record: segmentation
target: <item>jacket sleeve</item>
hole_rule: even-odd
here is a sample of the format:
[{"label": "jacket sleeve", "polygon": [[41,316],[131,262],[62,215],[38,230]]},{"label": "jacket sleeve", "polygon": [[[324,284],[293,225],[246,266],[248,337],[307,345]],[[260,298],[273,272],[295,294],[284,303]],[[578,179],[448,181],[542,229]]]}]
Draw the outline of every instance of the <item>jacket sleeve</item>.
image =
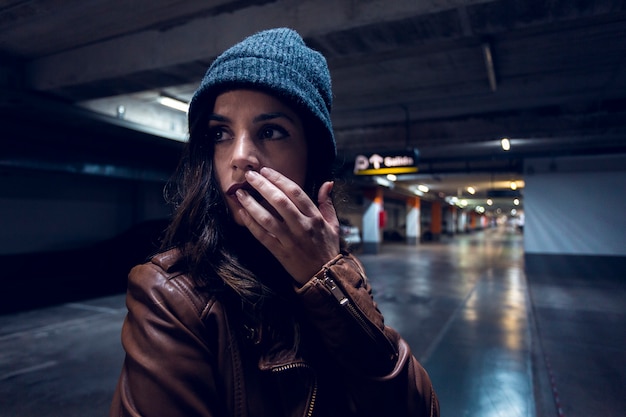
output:
[{"label": "jacket sleeve", "polygon": [[[228,339],[227,329],[220,329],[217,323],[226,322],[215,318],[211,311],[212,305],[192,294],[184,284],[185,276],[171,277],[156,265],[148,263],[134,268],[130,273],[127,300],[128,313],[122,328],[122,342],[126,355],[110,411],[110,416],[173,416],[225,416],[223,392],[215,376],[221,363],[231,363],[218,357],[217,352],[224,352],[216,344]],[[207,338],[208,333],[218,334],[218,337]]]},{"label": "jacket sleeve", "polygon": [[316,329],[328,351],[338,363],[343,364],[347,380],[346,388],[359,415],[368,416],[380,415],[434,417],[439,416],[439,404],[428,374],[412,354],[409,346],[395,330],[385,325],[383,318],[372,297],[371,289],[360,263],[350,255],[339,255],[323,267],[321,271],[302,287],[296,290],[309,320]]}]

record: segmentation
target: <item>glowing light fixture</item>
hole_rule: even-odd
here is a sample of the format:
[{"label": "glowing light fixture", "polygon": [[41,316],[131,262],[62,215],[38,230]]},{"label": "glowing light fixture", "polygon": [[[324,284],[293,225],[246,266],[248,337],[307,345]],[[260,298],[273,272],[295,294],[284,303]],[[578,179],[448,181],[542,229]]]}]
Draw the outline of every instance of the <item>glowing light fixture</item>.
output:
[{"label": "glowing light fixture", "polygon": [[183,112],[188,112],[189,104],[179,100],[174,99],[170,97],[164,96],[160,96],[157,98],[157,102],[164,106]]},{"label": "glowing light fixture", "polygon": [[520,200],[516,198],[516,199],[513,200],[514,205],[516,205],[516,206],[520,204]]},{"label": "glowing light fixture", "polygon": [[116,113],[117,118],[122,119],[126,118],[125,117],[126,110],[125,106],[120,104],[120,105],[117,106]]},{"label": "glowing light fixture", "polygon": [[375,178],[374,176],[374,181],[379,185],[389,188],[394,188],[394,183],[383,177],[377,176]]},{"label": "glowing light fixture", "polygon": [[472,195],[476,193],[476,189],[474,187],[470,186],[468,188],[467,186],[467,190],[471,195],[472,193]]},{"label": "glowing light fixture", "polygon": [[388,180],[394,182],[397,180],[397,176],[393,174],[388,174],[387,177]]},{"label": "glowing light fixture", "polygon": [[489,206],[493,205],[493,200],[491,199],[487,199],[487,203]]},{"label": "glowing light fixture", "polygon": [[426,185],[421,184],[417,187],[421,192],[426,193],[430,190],[429,189]]},{"label": "glowing light fixture", "polygon": [[511,146],[510,141],[508,138],[502,138],[501,141],[501,145],[503,150],[506,151],[510,150]]},{"label": "glowing light fixture", "polygon": [[517,183],[515,181],[511,181],[510,186],[511,190],[516,190],[517,188]]}]

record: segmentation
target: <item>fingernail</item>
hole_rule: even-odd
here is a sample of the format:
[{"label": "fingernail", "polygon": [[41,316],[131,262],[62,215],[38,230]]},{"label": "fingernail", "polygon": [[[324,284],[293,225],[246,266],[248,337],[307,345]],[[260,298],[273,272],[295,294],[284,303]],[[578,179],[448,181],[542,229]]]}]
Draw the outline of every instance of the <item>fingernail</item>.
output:
[{"label": "fingernail", "polygon": [[241,189],[239,189],[235,191],[235,193],[238,199],[241,199],[245,197],[247,193],[243,190]]},{"label": "fingernail", "polygon": [[256,171],[251,170],[247,171],[245,175],[248,177],[254,178],[258,177],[259,173]]},{"label": "fingernail", "polygon": [[261,174],[267,177],[267,176],[273,174],[271,173],[275,172],[274,170],[268,167],[262,167],[260,171]]}]

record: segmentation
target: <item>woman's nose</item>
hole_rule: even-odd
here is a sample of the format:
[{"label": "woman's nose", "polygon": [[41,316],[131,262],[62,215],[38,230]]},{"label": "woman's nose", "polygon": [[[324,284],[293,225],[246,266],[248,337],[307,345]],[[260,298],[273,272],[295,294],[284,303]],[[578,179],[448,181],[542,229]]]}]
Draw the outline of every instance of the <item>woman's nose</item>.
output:
[{"label": "woman's nose", "polygon": [[259,151],[254,142],[248,134],[239,134],[235,140],[232,158],[232,166],[234,169],[249,170],[260,170]]}]

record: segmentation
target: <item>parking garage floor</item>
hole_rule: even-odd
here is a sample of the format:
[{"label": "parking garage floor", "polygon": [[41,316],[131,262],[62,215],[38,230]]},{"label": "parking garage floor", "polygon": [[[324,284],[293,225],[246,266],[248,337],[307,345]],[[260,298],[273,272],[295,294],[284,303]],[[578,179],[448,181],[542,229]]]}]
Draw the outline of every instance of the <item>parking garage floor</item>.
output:
[{"label": "parking garage floor", "polygon": [[[626,281],[597,277],[586,280],[545,276],[528,278],[524,272],[522,235],[512,230],[492,229],[486,231],[452,237],[417,246],[383,245],[378,255],[360,255],[373,285],[375,298],[388,323],[402,333],[430,374],[440,399],[442,415],[448,417],[532,417],[553,416],[564,417],[625,416],[626,412]],[[125,313],[124,296],[121,294],[0,316],[0,417],[60,416],[106,416],[123,357],[119,334]]]}]

